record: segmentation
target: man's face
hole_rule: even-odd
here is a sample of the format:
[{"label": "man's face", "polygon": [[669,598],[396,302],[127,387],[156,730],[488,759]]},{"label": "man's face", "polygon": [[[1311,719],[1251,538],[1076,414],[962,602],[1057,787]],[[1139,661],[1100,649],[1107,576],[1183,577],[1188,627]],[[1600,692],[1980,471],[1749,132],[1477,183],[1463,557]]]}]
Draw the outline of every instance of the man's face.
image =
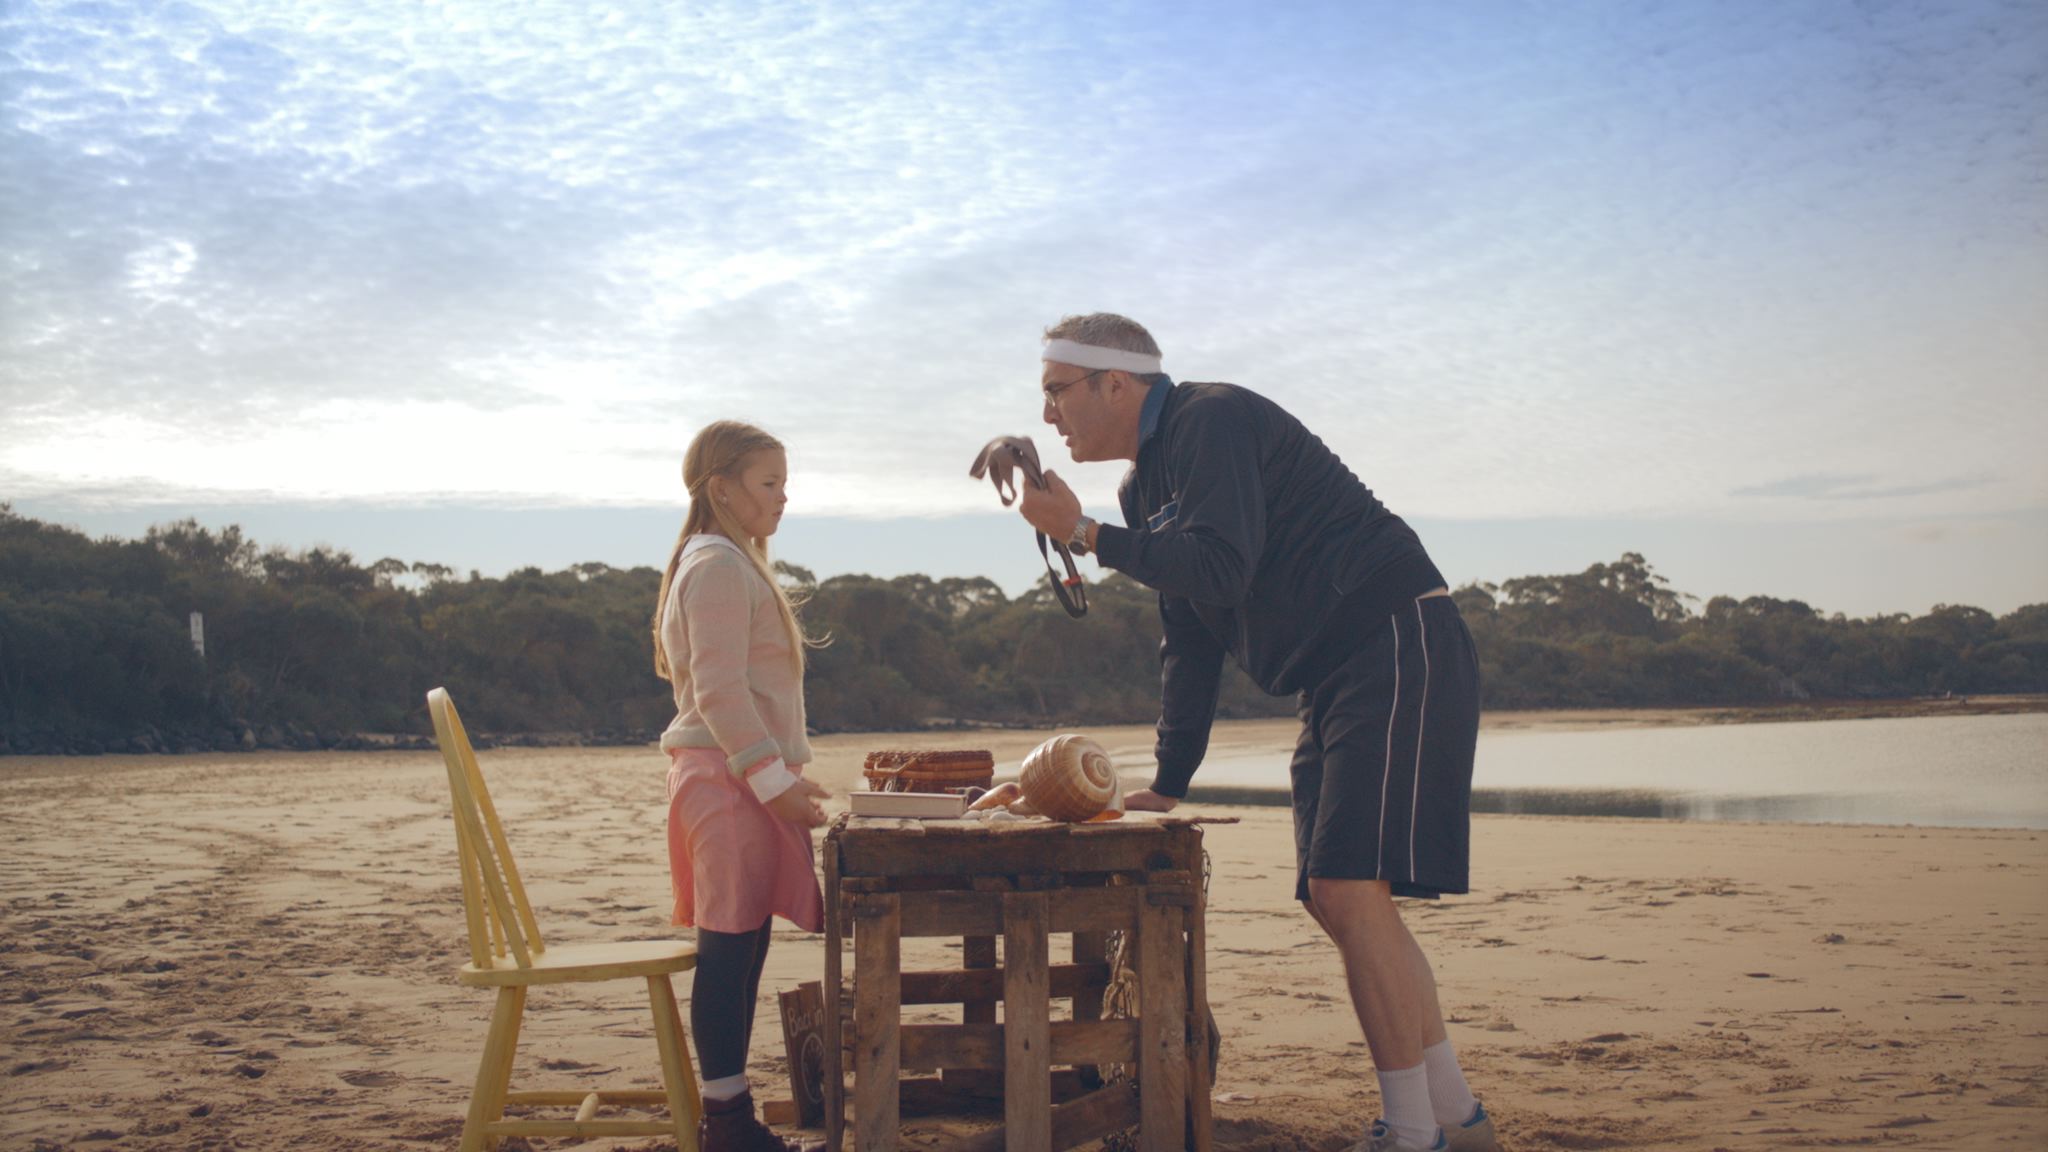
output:
[{"label": "man's face", "polygon": [[1044,362],[1042,371],[1043,419],[1061,434],[1072,459],[1076,462],[1102,461],[1121,458],[1114,445],[1114,422],[1111,417],[1110,390],[1102,385],[1113,373],[1103,370],[1093,370],[1055,362]]}]

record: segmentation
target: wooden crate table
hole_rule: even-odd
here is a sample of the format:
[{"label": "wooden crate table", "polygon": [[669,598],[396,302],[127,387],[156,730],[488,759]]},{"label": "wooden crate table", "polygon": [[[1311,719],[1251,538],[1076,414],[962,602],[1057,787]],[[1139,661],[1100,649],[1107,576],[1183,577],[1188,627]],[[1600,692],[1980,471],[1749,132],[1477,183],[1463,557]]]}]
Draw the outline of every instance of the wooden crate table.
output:
[{"label": "wooden crate table", "polygon": [[[949,1079],[999,1075],[1004,1127],[970,1143],[989,1152],[1058,1152],[1137,1123],[1143,1152],[1209,1152],[1210,1059],[1205,979],[1201,827],[1192,820],[1134,813],[1121,820],[1086,825],[840,817],[826,837],[826,1116],[830,1150],[838,1152],[845,1124],[841,984],[843,942],[851,932],[854,956],[851,1021],[855,1152],[889,1152],[897,1147],[904,1071],[940,1071]],[[1106,934],[1124,932],[1138,983],[1135,1018],[1102,1018]],[[1093,1069],[1110,1063],[1136,1066],[1139,1090],[1113,1083],[1054,1106],[1054,1066]],[[908,973],[901,968],[902,938],[944,936],[963,940],[962,968]],[[903,1004],[962,1004],[958,1024],[902,1024]],[[1073,935],[1073,963],[1050,963],[1053,934]],[[1075,1008],[1068,1019],[1053,1020],[1054,998],[1071,998]]]}]

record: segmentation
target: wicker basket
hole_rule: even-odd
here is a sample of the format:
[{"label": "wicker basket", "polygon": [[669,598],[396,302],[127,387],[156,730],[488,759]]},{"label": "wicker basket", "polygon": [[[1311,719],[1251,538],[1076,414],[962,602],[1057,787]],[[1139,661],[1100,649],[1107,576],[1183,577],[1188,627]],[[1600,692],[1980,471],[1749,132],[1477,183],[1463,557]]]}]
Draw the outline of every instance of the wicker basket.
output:
[{"label": "wicker basket", "polygon": [[941,792],[972,787],[988,788],[993,782],[994,758],[988,750],[929,750],[925,751],[874,751],[867,755],[863,771],[870,791]]}]

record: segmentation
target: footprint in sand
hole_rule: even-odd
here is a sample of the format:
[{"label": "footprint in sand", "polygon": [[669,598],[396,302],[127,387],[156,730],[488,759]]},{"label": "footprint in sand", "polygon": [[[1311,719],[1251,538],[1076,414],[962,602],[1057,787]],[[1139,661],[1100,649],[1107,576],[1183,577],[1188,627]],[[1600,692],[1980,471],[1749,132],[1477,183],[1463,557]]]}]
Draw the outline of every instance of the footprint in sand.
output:
[{"label": "footprint in sand", "polygon": [[386,1087],[397,1082],[399,1078],[392,1072],[381,1070],[352,1070],[341,1074],[340,1078],[352,1086],[364,1088]]}]

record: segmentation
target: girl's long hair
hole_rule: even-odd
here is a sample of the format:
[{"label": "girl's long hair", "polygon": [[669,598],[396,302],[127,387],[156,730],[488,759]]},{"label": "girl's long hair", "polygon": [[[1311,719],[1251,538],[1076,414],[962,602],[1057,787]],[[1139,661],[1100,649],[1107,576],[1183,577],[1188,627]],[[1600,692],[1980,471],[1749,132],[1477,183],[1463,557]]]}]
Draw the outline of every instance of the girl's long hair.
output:
[{"label": "girl's long hair", "polygon": [[707,486],[714,475],[736,481],[753,453],[784,448],[779,440],[757,427],[737,421],[717,421],[701,430],[687,448],[683,464],[683,478],[690,500],[685,522],[665,570],[652,619],[654,666],[658,675],[673,682],[674,678],[662,638],[662,620],[686,541],[692,535],[714,531],[732,540],[772,591],[788,636],[799,676],[803,672],[807,639],[797,619],[794,603],[776,579],[769,561],[766,538],[749,536],[725,506],[711,496]]}]

